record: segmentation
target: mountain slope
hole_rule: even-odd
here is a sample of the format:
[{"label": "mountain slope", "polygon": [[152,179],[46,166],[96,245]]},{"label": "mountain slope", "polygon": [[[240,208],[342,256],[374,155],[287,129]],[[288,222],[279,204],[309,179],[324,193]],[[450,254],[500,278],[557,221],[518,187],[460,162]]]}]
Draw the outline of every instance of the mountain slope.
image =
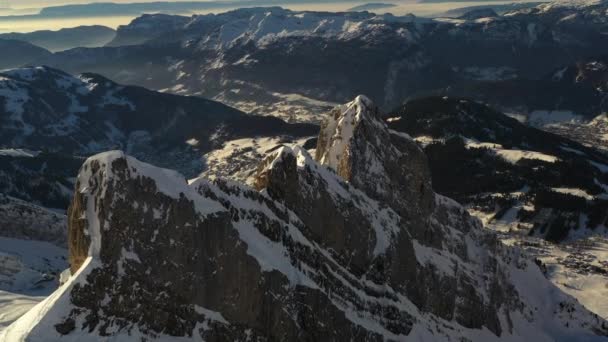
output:
[{"label": "mountain slope", "polygon": [[0,72],[0,146],[83,156],[114,148],[123,148],[139,158],[175,168],[190,175],[198,174],[204,167],[201,154],[222,146],[224,141],[245,137],[286,135],[299,137],[314,134],[316,127],[309,125],[289,125],[275,118],[249,116],[239,111],[216,102],[194,97],[183,97],[159,93],[136,87],[122,86],[94,74],[70,75],[58,70],[45,67],[31,67]]},{"label": "mountain slope", "polygon": [[[359,97],[326,119],[323,132],[333,132],[330,138],[322,133],[317,148],[321,164],[300,148],[284,146],[274,152],[259,166],[255,190],[229,181],[197,179],[187,183],[181,175],[145,164],[116,151],[93,156],[83,164],[70,214],[70,258],[73,275],[66,284],[1,334],[2,338],[17,341],[112,338],[237,340],[242,339],[270,340],[353,339],[370,341],[414,339],[427,340],[506,340],[531,339],[542,341],[576,339],[603,340],[608,333],[607,323],[549,284],[535,264],[527,259],[516,249],[503,246],[459,205],[418,185],[431,183],[423,154],[409,138],[390,132],[377,116],[369,99]],[[393,185],[403,197],[401,202],[386,202],[385,187]],[[374,189],[368,181],[380,168],[388,171]],[[392,174],[394,162],[407,159],[413,162]],[[404,177],[419,177],[411,183],[399,184]]]},{"label": "mountain slope", "polygon": [[520,78],[505,80],[479,80],[456,85],[436,92],[441,95],[471,97],[478,101],[486,103],[507,113],[518,114],[526,122],[537,127],[549,129],[551,124],[575,121],[581,122],[589,121],[608,110],[608,60],[604,57],[591,57],[579,60],[570,65],[562,66],[551,71],[539,79],[530,79]]},{"label": "mountain slope", "polygon": [[391,114],[388,123],[392,129],[409,134],[424,144],[426,153],[429,157],[433,176],[433,184],[438,192],[451,197],[496,220],[513,216],[512,221],[503,228],[520,230],[526,234],[536,234],[544,236],[549,240],[558,242],[568,237],[569,233],[579,229],[603,229],[607,222],[605,213],[608,203],[608,167],[608,157],[594,149],[589,148],[562,137],[527,126],[486,106],[465,99],[432,97],[411,101]]}]

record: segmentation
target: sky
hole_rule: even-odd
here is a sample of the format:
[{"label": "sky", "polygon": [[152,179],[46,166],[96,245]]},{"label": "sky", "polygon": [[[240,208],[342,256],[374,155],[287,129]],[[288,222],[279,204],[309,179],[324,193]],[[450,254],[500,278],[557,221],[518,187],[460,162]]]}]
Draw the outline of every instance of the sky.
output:
[{"label": "sky", "polygon": [[[152,0],[50,0],[52,1],[46,0],[0,0],[0,4],[4,5],[8,3],[8,7],[15,8],[45,7],[61,5],[70,4],[80,4],[84,3],[105,2],[125,3],[144,2],[152,2]],[[157,1],[166,1],[168,2],[185,1],[185,0],[154,0]],[[196,0],[186,0],[188,1],[198,1]]]}]

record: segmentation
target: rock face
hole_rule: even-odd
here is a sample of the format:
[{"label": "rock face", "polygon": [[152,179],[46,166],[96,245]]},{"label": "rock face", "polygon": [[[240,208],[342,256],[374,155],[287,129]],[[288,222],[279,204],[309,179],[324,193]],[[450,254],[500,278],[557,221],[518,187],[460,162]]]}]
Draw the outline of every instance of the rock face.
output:
[{"label": "rock face", "polygon": [[339,176],[380,202],[386,203],[403,217],[408,219],[428,216],[433,209],[434,202],[430,179],[430,172],[424,153],[406,137],[398,134],[392,134],[381,122],[378,109],[367,97],[359,96],[353,101],[332,111],[322,125],[315,158],[319,163],[335,170]]},{"label": "rock face", "polygon": [[[145,164],[120,152],[109,152],[89,158],[81,169],[69,218],[70,254],[74,276],[54,294],[0,334],[0,338],[13,341],[85,340],[135,338],[145,340],[183,338],[212,341],[235,340],[273,341],[278,340],[353,340],[372,341],[395,340],[467,340],[532,339],[544,341],[576,339],[601,340],[608,335],[606,323],[548,283],[538,268],[516,249],[504,247],[457,203],[432,192],[426,160],[414,141],[392,132],[374,115],[373,104],[361,96],[330,115],[319,138],[317,161],[299,147],[282,146],[270,154],[257,169],[255,189],[224,180],[198,179],[188,182],[180,174]],[[401,197],[386,191],[392,187]]]}]

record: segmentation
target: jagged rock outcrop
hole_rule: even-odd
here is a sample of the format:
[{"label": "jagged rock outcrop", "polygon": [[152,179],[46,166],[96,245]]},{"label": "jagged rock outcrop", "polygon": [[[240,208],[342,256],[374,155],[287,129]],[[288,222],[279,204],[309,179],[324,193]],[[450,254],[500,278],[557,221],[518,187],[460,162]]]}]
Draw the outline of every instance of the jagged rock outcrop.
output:
[{"label": "jagged rock outcrop", "polygon": [[432,212],[434,204],[434,195],[431,187],[430,172],[426,158],[422,150],[402,135],[389,131],[380,119],[378,109],[366,96],[358,96],[354,101],[333,110],[322,124],[316,151],[316,161],[335,170],[339,176],[378,201],[387,204],[406,220],[417,221],[428,216]]},{"label": "jagged rock outcrop", "polygon": [[[85,340],[135,338],[146,340],[179,337],[210,341],[239,340],[269,341],[286,340],[380,341],[385,340],[465,340],[532,339],[536,340],[601,339],[608,335],[606,323],[548,283],[537,266],[517,250],[503,246],[458,204],[419,185],[430,185],[427,163],[415,143],[405,136],[391,132],[370,110],[374,106],[361,96],[328,118],[319,142],[319,164],[303,148],[283,146],[271,153],[257,169],[255,189],[228,181],[198,179],[188,182],[180,174],[145,164],[120,152],[109,152],[89,158],[81,170],[70,215],[70,242],[74,273],[69,282],[0,335],[12,341]],[[370,185],[376,172],[398,172],[377,179],[375,188]],[[391,186],[405,198],[399,199],[388,191]]]}]

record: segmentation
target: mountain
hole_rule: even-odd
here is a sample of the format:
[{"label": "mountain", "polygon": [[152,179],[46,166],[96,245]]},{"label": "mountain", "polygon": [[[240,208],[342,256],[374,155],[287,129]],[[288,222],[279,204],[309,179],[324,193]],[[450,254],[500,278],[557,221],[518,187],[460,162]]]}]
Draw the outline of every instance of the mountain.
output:
[{"label": "mountain", "polygon": [[[24,41],[51,51],[61,51],[79,47],[93,47],[104,46],[113,39],[116,33],[113,29],[103,26],[80,26],[73,28],[66,28],[55,31],[45,30],[26,33],[12,33],[0,34],[0,39],[15,40]],[[16,66],[22,66],[23,64]]]},{"label": "mountain", "polygon": [[[204,167],[201,155],[221,146],[226,141],[240,138],[262,136],[291,136],[300,137],[312,135],[316,130],[316,126],[301,124],[287,124],[278,119],[270,117],[251,116],[216,102],[194,97],[185,97],[159,93],[136,87],[122,86],[98,75],[88,74],[73,76],[58,70],[46,67],[31,67],[0,72],[0,103],[5,104],[0,109],[0,146],[76,156],[87,156],[109,149],[122,148],[139,158],[175,168],[189,175],[197,175]],[[73,169],[72,177],[78,169]]]},{"label": "mountain", "polygon": [[74,186],[73,182],[75,174],[84,159],[80,157],[58,153],[38,152],[16,149],[1,149],[0,154],[0,193],[17,198],[49,208],[68,208]]},{"label": "mountain", "polygon": [[122,86],[95,74],[83,74],[75,76],[47,67],[27,67],[0,72],[0,227],[0,328],[9,324],[56,289],[59,284],[61,272],[67,268],[67,208],[72,198],[79,167],[87,157],[98,152],[114,148],[123,148],[142,159],[173,167],[192,177],[212,168],[213,160],[207,161],[207,155],[233,141],[244,140],[271,139],[277,142],[288,142],[305,140],[319,129],[315,126],[302,124],[288,124],[273,117],[251,116],[216,102],[200,98],[163,94],[136,87]]},{"label": "mountain", "polygon": [[515,3],[499,4],[490,4],[469,6],[452,9],[448,10],[443,13],[438,14],[437,17],[457,18],[467,14],[467,13],[472,12],[479,10],[485,10],[490,9],[497,13],[501,15],[506,13],[528,8],[535,7],[544,3],[545,2],[513,2]]},{"label": "mountain", "polygon": [[449,340],[604,340],[608,334],[607,323],[553,286],[543,276],[539,267],[516,248],[504,246],[454,201],[433,193],[427,159],[412,139],[389,130],[368,98],[359,97],[331,113],[323,123],[314,158],[300,147],[282,146],[269,154],[256,173],[255,189],[222,179],[211,181],[200,179],[188,181],[174,171],[156,168],[116,150],[90,157],[81,168],[69,216],[69,244],[72,276],[60,289],[1,333],[2,339],[14,341],[126,339],[261,340]]},{"label": "mountain", "polygon": [[608,59],[600,56],[583,59],[575,63],[557,68],[549,72],[541,78],[535,79],[516,78],[504,80],[479,80],[458,85],[437,92],[438,95],[457,96],[469,96],[509,113],[516,113],[522,116],[523,120],[532,125],[542,128],[548,124],[572,121],[572,120],[587,121],[591,120],[608,109]]},{"label": "mountain", "polygon": [[521,230],[526,234],[539,234],[549,240],[558,242],[565,239],[576,230],[599,229],[607,225],[608,193],[608,157],[598,151],[567,139],[523,124],[491,108],[466,99],[430,97],[411,101],[389,115],[388,124],[391,129],[406,133],[423,143],[431,166],[434,187],[440,193],[453,198],[498,221],[511,217],[513,222],[506,223],[505,229]]},{"label": "mountain", "polygon": [[357,12],[362,11],[366,11],[396,7],[398,5],[391,3],[368,3],[360,5],[347,9],[349,11]]},{"label": "mountain", "polygon": [[0,70],[5,69],[19,67],[30,62],[52,55],[49,51],[42,48],[23,41],[15,40],[0,39],[0,48],[3,52],[0,56]]},{"label": "mountain", "polygon": [[476,20],[486,18],[495,18],[499,16],[494,9],[490,8],[481,8],[477,9],[474,9],[465,13],[458,17],[459,19],[470,20]]},{"label": "mountain", "polygon": [[[187,16],[145,15],[118,29],[116,38],[108,47],[92,49],[77,49],[55,54],[38,62],[42,64],[61,67],[71,72],[94,71],[116,81],[180,94],[199,95],[215,99],[252,113],[268,113],[293,120],[319,122],[319,113],[360,93],[367,93],[385,110],[389,110],[409,99],[481,80],[541,79],[551,72],[594,56],[608,54],[605,17],[606,1],[582,6],[559,4],[545,5],[512,11],[501,16],[477,19],[418,18],[411,15],[401,17],[360,12],[355,13],[297,12],[274,7],[241,9],[219,14]],[[294,109],[302,113],[293,117]]]},{"label": "mountain", "polygon": [[608,265],[605,261],[608,253],[608,160],[605,154],[565,138],[526,125],[484,105],[465,99],[436,97],[412,100],[386,118],[390,128],[411,136],[420,143],[429,159],[434,187],[438,193],[452,197],[465,206],[471,214],[481,219],[486,228],[496,231],[504,244],[519,246],[538,261],[548,279],[561,289],[577,298],[580,302],[604,318],[608,317],[608,307],[603,299],[608,293],[604,285],[608,280]]}]

